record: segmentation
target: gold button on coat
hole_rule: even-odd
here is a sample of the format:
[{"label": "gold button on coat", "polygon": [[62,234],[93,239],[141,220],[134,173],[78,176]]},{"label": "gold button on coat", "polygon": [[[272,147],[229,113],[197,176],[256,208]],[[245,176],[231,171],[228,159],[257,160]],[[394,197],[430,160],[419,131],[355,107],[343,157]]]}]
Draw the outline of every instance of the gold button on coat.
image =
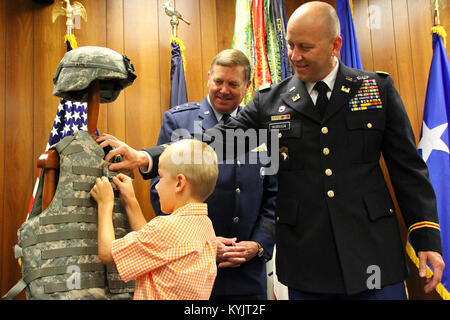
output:
[{"label": "gold button on coat", "polygon": [[326,168],[325,173],[327,176],[331,176],[333,173],[331,169],[327,169]]},{"label": "gold button on coat", "polygon": [[323,134],[327,134],[328,132],[328,128],[327,127],[323,127],[322,126],[321,131]]},{"label": "gold button on coat", "polygon": [[333,198],[335,195],[335,194],[333,190],[329,190],[327,193],[327,195],[329,198]]},{"label": "gold button on coat", "polygon": [[370,123],[367,123],[367,128],[370,128],[368,129],[372,128],[373,124],[372,126],[372,123],[368,122]]},{"label": "gold button on coat", "polygon": [[329,155],[330,151],[330,149],[328,148],[323,148],[323,154],[325,155]]},{"label": "gold button on coat", "polygon": [[234,223],[238,223],[239,221],[239,217],[235,217],[233,220]]}]

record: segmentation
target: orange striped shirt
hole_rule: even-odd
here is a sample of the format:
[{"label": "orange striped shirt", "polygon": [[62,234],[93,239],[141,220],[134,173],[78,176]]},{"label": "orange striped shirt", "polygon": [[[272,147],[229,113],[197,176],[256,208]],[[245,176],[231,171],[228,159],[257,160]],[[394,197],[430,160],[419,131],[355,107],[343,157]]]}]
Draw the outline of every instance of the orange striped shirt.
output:
[{"label": "orange striped shirt", "polygon": [[136,278],[134,300],[150,299],[155,300],[169,299],[174,300],[187,300],[209,299],[217,272],[216,261],[216,252],[215,233],[211,221],[207,215],[207,205],[203,203],[190,203],[178,209],[168,216],[157,216],[145,225],[141,230],[132,232],[123,237],[112,242],[112,254],[121,278],[126,282]]}]

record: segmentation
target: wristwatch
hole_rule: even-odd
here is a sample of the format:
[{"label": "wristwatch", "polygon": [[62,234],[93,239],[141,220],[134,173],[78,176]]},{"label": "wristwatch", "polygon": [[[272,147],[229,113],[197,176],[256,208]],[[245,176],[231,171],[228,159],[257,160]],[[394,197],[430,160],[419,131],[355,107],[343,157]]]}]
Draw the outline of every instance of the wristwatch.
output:
[{"label": "wristwatch", "polygon": [[258,246],[257,256],[260,257],[262,257],[264,252],[264,248],[257,242],[256,242]]}]

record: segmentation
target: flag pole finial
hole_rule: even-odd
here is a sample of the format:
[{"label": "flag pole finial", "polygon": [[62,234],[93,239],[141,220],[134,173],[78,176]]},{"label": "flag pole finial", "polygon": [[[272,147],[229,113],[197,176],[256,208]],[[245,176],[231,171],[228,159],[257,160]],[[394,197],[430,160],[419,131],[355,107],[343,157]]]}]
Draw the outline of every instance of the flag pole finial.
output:
[{"label": "flag pole finial", "polygon": [[70,0],[65,0],[63,1],[59,1],[54,4],[52,11],[52,22],[54,23],[59,16],[66,16],[67,18],[66,22],[67,30],[67,34],[69,37],[72,36],[72,31],[74,27],[74,16],[80,15],[87,23],[87,16],[86,11],[84,7],[80,2],[76,1],[73,2],[73,5],[70,4]]},{"label": "flag pole finial", "polygon": [[434,21],[433,26],[431,29],[431,33],[435,33],[442,37],[443,41],[444,47],[446,47],[446,42],[447,34],[443,26],[440,25],[440,20],[439,9],[443,7],[442,6],[441,0],[433,0],[432,3],[433,3],[434,11]]},{"label": "flag pole finial", "polygon": [[171,18],[170,23],[172,27],[172,35],[173,37],[177,37],[177,28],[180,20],[184,21],[186,24],[190,25],[190,22],[182,17],[181,13],[169,4],[169,1],[166,1],[163,5],[164,10],[165,8],[165,13]]},{"label": "flag pole finial", "polygon": [[439,26],[440,24],[440,16],[439,12],[440,4],[440,0],[433,0],[434,10],[434,26]]}]

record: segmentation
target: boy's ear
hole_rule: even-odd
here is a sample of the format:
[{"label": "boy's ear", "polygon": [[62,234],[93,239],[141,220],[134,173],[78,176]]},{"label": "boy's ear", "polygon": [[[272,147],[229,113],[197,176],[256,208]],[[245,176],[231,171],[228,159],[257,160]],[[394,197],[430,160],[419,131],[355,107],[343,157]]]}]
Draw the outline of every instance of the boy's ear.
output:
[{"label": "boy's ear", "polygon": [[187,179],[186,179],[185,175],[181,174],[178,174],[176,178],[177,182],[175,188],[176,192],[182,192],[185,188],[187,183]]}]

